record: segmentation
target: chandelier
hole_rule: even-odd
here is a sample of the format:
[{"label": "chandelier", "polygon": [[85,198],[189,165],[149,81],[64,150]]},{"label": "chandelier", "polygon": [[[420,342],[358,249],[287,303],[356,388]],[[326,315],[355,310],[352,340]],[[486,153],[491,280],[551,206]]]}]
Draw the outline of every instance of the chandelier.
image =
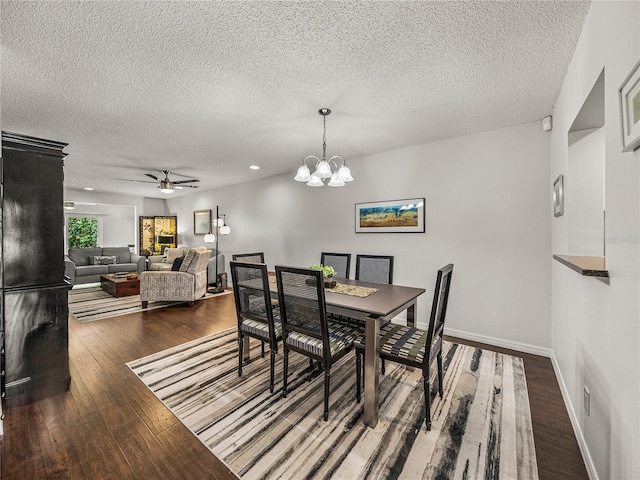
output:
[{"label": "chandelier", "polygon": [[[338,155],[332,156],[328,161],[326,158],[326,118],[332,111],[327,108],[322,108],[317,112],[323,116],[323,151],[322,160],[316,156],[310,155],[305,158],[298,169],[294,180],[301,182],[306,182],[307,185],[313,187],[321,187],[325,185],[325,180],[329,178],[328,186],[333,187],[340,187],[354,180],[344,158]],[[312,174],[309,168],[305,163],[310,159],[316,160],[315,169]],[[340,167],[336,162],[336,160],[341,160]]]}]

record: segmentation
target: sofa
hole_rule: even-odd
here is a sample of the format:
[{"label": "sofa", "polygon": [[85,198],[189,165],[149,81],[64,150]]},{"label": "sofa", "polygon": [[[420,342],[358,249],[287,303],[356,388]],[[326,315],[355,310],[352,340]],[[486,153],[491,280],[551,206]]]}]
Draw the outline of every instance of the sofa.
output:
[{"label": "sofa", "polygon": [[65,274],[69,279],[71,285],[91,283],[99,283],[101,275],[120,272],[135,272],[140,273],[145,270],[145,257],[130,252],[129,247],[86,247],[82,248],[75,248],[69,249],[68,253],[65,257]]},{"label": "sofa", "polygon": [[[216,252],[215,248],[205,247],[178,247],[176,248],[166,248],[166,255],[158,256],[152,256],[148,257],[148,271],[171,271],[174,262],[176,258],[183,257],[193,248],[205,248],[210,251],[210,258],[208,261],[208,267],[207,280],[209,285],[216,285],[216,261],[218,264],[218,274],[225,273],[225,258],[224,254]],[[222,286],[227,287],[226,284]]]},{"label": "sofa", "polygon": [[140,297],[143,309],[147,307],[149,301],[169,301],[188,302],[189,306],[194,306],[194,302],[204,296],[207,291],[207,273],[211,251],[204,247],[194,247],[189,250],[182,260],[177,270],[165,270],[145,271],[140,274]]}]

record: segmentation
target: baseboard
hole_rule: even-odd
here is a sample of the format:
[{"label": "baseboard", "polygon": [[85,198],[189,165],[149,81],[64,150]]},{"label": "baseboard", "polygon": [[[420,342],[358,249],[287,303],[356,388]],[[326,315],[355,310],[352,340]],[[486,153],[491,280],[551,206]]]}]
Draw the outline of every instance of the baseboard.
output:
[{"label": "baseboard", "polygon": [[587,471],[588,475],[591,480],[599,480],[598,475],[583,434],[567,388],[555,355],[552,349],[551,354],[551,359],[553,368],[563,397],[564,403],[568,413]]},{"label": "baseboard", "polygon": [[518,351],[531,354],[542,356],[549,358],[552,353],[551,349],[530,344],[508,340],[500,338],[477,334],[445,327],[444,333],[447,335],[463,339],[487,344]]}]

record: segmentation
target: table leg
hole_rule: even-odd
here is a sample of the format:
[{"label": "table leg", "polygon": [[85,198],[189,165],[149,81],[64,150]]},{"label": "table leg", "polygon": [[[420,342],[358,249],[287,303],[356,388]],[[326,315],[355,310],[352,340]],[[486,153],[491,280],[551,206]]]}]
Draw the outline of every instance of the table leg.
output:
[{"label": "table leg", "polygon": [[365,425],[374,428],[378,422],[379,392],[379,358],[378,354],[379,346],[380,324],[379,319],[369,317],[366,321],[365,338],[365,373],[364,402],[364,419]]},{"label": "table leg", "polygon": [[243,360],[246,361],[250,360],[250,337],[246,335],[243,338]]},{"label": "table leg", "polygon": [[416,308],[416,303],[411,304],[407,309],[407,326],[411,328],[415,328]]}]

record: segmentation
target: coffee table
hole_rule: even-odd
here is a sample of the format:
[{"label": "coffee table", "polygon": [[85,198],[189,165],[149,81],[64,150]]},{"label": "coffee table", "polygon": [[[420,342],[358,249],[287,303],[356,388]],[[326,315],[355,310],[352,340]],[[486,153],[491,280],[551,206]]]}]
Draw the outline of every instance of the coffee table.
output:
[{"label": "coffee table", "polygon": [[119,297],[131,295],[135,295],[140,293],[140,280],[138,276],[134,278],[127,278],[128,273],[116,273],[114,274],[109,274],[101,275],[101,286],[102,290],[115,297]]}]

